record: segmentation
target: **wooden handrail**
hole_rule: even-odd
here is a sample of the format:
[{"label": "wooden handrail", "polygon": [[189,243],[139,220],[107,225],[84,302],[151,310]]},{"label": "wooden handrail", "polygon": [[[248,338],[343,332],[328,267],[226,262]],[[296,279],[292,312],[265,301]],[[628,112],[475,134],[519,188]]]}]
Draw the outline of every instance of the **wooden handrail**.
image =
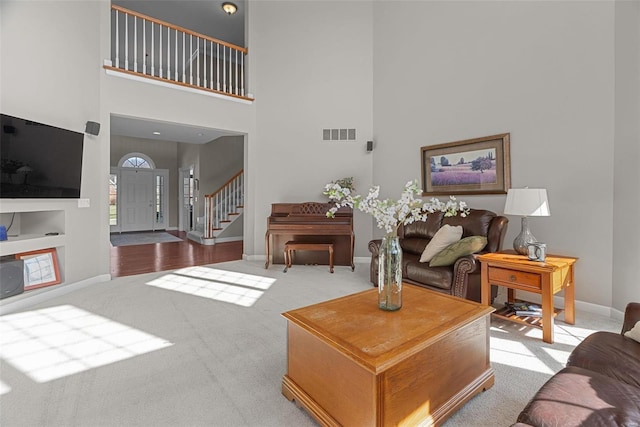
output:
[{"label": "wooden handrail", "polygon": [[204,196],[207,197],[213,197],[217,194],[224,190],[224,188],[238,177],[243,173],[243,169],[242,169],[220,187],[219,189],[212,193]]},{"label": "wooden handrail", "polygon": [[169,28],[213,42],[247,54],[248,50],[247,48],[238,46],[218,39],[195,32],[190,30],[143,14],[112,4],[111,9],[135,16],[136,17],[162,25]]}]

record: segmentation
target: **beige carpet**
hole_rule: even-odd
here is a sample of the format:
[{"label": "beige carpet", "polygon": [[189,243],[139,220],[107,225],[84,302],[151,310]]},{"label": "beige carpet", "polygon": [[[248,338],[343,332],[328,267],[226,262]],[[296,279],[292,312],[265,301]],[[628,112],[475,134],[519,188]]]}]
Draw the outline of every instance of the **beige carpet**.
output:
[{"label": "beige carpet", "polygon": [[[281,312],[370,288],[367,264],[358,264],[354,273],[347,267],[336,267],[334,274],[329,274],[325,266],[295,266],[284,274],[280,265],[265,270],[261,262],[234,261],[210,266],[118,278],[113,281],[81,288],[20,311],[0,316],[0,425],[7,426],[315,426],[315,422],[303,411],[282,396],[280,390],[281,379],[286,370],[286,323]],[[563,366],[570,351],[582,339],[595,330],[619,330],[620,322],[578,311],[575,327],[556,322],[556,343],[547,345],[540,340],[541,332],[510,323],[494,321],[491,333],[491,361],[496,373],[496,386],[474,398],[446,422],[445,426],[510,426],[537,388]]]}]

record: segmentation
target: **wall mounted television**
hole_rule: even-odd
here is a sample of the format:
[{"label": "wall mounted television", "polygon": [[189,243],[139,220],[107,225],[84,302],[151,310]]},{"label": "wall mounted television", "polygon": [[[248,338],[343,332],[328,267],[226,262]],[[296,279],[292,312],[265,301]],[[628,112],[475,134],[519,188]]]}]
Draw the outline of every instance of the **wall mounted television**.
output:
[{"label": "wall mounted television", "polygon": [[0,131],[0,198],[6,199],[29,198],[43,199],[74,198],[80,198],[84,134],[0,113],[1,126]]}]

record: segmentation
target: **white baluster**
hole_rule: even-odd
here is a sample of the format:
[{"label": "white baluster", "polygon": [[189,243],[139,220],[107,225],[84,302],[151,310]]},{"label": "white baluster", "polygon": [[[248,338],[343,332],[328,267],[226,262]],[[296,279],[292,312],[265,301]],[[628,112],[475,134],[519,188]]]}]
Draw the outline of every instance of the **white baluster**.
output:
[{"label": "white baluster", "polygon": [[223,91],[225,92],[227,91],[226,74],[226,46],[222,45],[223,51]]},{"label": "white baluster", "polygon": [[220,91],[220,73],[219,58],[220,60],[219,52],[219,48],[220,46],[217,42],[216,44],[217,53],[216,56],[216,66],[217,70],[216,75],[217,86],[217,90]]},{"label": "white baluster", "polygon": [[115,64],[116,68],[119,68],[119,11],[115,9]]},{"label": "white baluster", "polygon": [[238,95],[238,50],[235,50],[235,94]]},{"label": "white baluster", "polygon": [[182,53],[183,51],[182,60],[182,67],[183,65],[182,72],[182,82],[185,83],[186,83],[186,77],[185,70],[186,72],[185,65],[185,56],[186,52],[185,45],[185,33],[182,33]]},{"label": "white baluster", "polygon": [[138,57],[137,56],[137,16],[134,15],[134,72],[137,72]]},{"label": "white baluster", "polygon": [[241,95],[243,96],[245,95],[244,84],[244,53],[242,53],[241,58],[241,77],[240,81],[241,87]]},{"label": "white baluster", "polygon": [[178,31],[174,29],[175,39],[174,45],[175,53],[175,59],[174,63],[175,73],[174,81],[179,81],[178,66]]},{"label": "white baluster", "polygon": [[162,42],[163,38],[162,35],[162,31],[163,25],[159,23],[159,73],[159,77],[162,78],[163,76],[163,69],[162,58],[163,46]]},{"label": "white baluster", "polygon": [[210,78],[209,80],[210,88],[213,89],[213,43],[214,42],[210,41]]},{"label": "white baluster", "polygon": [[142,19],[143,27],[143,56],[142,54],[143,62],[143,74],[146,74],[146,59],[147,55],[146,44],[146,20]]},{"label": "white baluster", "polygon": [[193,42],[193,37],[190,33],[190,46],[189,65],[190,70],[189,83],[191,85],[193,85],[193,45],[192,40]]},{"label": "white baluster", "polygon": [[166,76],[169,81],[171,79],[170,64],[171,55],[170,44],[170,34],[171,28],[167,26],[167,67]]},{"label": "white baluster", "polygon": [[151,25],[151,75],[155,77],[155,60],[154,62],[155,56],[155,43],[154,45],[155,38],[155,34],[154,23],[152,20]]},{"label": "white baluster", "polygon": [[125,69],[128,70],[128,15],[129,14],[125,13],[125,43],[124,47],[125,53]]},{"label": "white baluster", "polygon": [[[207,40],[203,38],[203,45],[204,49],[203,56],[203,87],[207,87],[207,76],[206,65],[207,67],[206,60],[207,44]],[[198,66],[198,72],[200,68]],[[199,44],[198,42],[198,46],[200,46]]]}]

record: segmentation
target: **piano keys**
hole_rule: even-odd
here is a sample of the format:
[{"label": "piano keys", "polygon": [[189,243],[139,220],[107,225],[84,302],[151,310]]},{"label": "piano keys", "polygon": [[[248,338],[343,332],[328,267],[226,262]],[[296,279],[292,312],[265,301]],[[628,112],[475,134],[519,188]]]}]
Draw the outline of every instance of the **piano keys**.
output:
[{"label": "piano keys", "polygon": [[[265,235],[266,257],[265,269],[269,267],[270,262],[277,264],[284,264],[284,243],[293,240],[301,242],[325,242],[334,244],[334,264],[351,266],[353,272],[355,268],[354,259],[354,250],[355,238],[353,228],[353,209],[346,207],[340,208],[336,213],[334,218],[329,218],[325,215],[333,205],[330,203],[310,202],[302,203],[273,203],[271,213],[267,220],[267,230]],[[328,253],[313,251],[297,251],[295,255],[294,264],[315,264],[328,265]]]}]

